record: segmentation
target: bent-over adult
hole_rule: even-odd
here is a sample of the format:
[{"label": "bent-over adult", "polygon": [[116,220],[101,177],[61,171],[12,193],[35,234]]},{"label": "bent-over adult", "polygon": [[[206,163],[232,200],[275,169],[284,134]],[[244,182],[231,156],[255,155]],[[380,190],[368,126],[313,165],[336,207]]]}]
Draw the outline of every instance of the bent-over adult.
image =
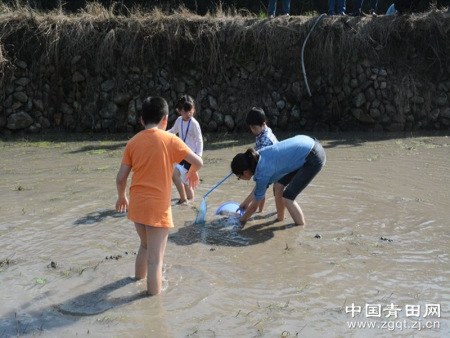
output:
[{"label": "bent-over adult", "polygon": [[253,214],[257,210],[259,202],[264,198],[268,184],[274,183],[275,200],[277,211],[277,219],[280,221],[284,219],[285,208],[287,208],[296,225],[305,225],[305,219],[302,211],[295,199],[309,184],[325,165],[326,159],[325,151],[317,139],[304,135],[298,135],[264,148],[257,152],[251,147],[246,152],[237,154],[231,162],[231,171],[240,179],[249,181],[252,177],[256,184],[253,200],[240,218],[240,222],[246,222]]}]

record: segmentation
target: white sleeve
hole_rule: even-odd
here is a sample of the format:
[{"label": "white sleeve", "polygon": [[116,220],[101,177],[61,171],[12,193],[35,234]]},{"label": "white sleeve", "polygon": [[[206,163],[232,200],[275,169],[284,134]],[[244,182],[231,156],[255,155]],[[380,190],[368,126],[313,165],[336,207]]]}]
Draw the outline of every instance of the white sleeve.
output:
[{"label": "white sleeve", "polygon": [[203,149],[203,139],[201,129],[199,124],[198,121],[195,120],[194,127],[194,133],[196,148],[196,154],[202,157]]},{"label": "white sleeve", "polygon": [[177,118],[174,124],[171,129],[167,130],[167,132],[174,134],[179,134],[180,132],[180,121],[179,121],[181,117],[181,116]]}]

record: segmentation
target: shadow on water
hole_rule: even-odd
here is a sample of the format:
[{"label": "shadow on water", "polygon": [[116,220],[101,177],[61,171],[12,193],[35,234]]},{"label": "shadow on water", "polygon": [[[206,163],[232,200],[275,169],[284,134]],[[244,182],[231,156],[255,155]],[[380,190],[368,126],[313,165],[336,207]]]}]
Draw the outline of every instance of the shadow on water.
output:
[{"label": "shadow on water", "polygon": [[76,225],[87,225],[101,222],[108,218],[109,217],[117,218],[126,216],[126,213],[119,213],[114,210],[111,210],[103,209],[88,214],[85,216],[76,220],[73,224]]},{"label": "shadow on water", "polygon": [[[50,131],[38,134],[22,135],[12,135],[6,136],[0,134],[0,140],[6,142],[22,143],[27,146],[38,146],[43,143],[49,143],[54,146],[60,143],[81,143],[79,148],[67,153],[74,154],[86,152],[105,152],[119,150],[124,148],[128,140],[134,136],[138,132],[132,133],[71,133],[59,131]],[[331,148],[341,146],[350,146],[354,147],[361,146],[367,143],[400,138],[405,139],[413,137],[421,137],[448,136],[448,131],[436,131],[430,130],[395,132],[366,132],[362,131],[346,132],[281,131],[274,128],[273,131],[279,141],[301,134],[307,135],[315,137],[323,142],[325,148]],[[209,151],[227,148],[237,148],[235,153],[245,150],[238,147],[253,146],[255,139],[254,135],[249,131],[239,131],[241,132],[219,133],[203,133],[204,139],[204,150]],[[91,142],[110,142],[113,144],[104,144],[92,145]]]},{"label": "shadow on water", "polygon": [[5,135],[0,133],[0,139],[4,141],[22,143],[36,143],[44,141],[54,143],[63,142],[67,143],[88,142],[115,141],[126,141],[132,137],[135,133],[92,133],[88,132],[78,133],[56,130],[44,130],[38,134],[27,134],[22,132],[14,133],[10,135]]},{"label": "shadow on water", "polygon": [[[449,132],[443,131],[429,131],[426,130],[420,131],[380,132],[345,132],[323,133],[305,132],[305,134],[315,137],[324,142],[324,148],[332,148],[342,146],[358,147],[368,143],[396,139],[406,139],[416,137],[426,137],[447,136]],[[295,136],[294,133],[288,137]]]},{"label": "shadow on water", "polygon": [[126,146],[126,142],[121,142],[119,143],[107,145],[89,145],[81,147],[79,149],[68,152],[69,154],[73,154],[85,152],[96,152],[100,153],[103,152],[112,151],[124,148]]},{"label": "shadow on water", "polygon": [[65,302],[54,306],[56,310],[63,314],[75,316],[87,316],[100,314],[108,310],[131,302],[148,296],[147,295],[146,291],[140,292],[139,293],[124,297],[112,298],[107,298],[108,294],[118,289],[136,281],[135,278],[127,277],[111,283],[91,292],[80,295]]},{"label": "shadow on water", "polygon": [[[231,217],[225,217],[208,222],[196,224],[190,222],[186,222],[184,227],[181,228],[176,232],[169,235],[169,241],[181,246],[190,245],[197,243],[201,243],[211,245],[240,247],[254,245],[265,242],[273,238],[276,231],[284,230],[296,227],[296,224],[291,224],[279,226],[273,226],[278,221],[272,220],[254,225],[246,225],[244,228],[240,223],[237,218]],[[261,217],[255,217],[255,220],[266,219],[275,215],[275,212]]]},{"label": "shadow on water", "polygon": [[[361,131],[347,132],[325,132],[303,131],[281,131],[274,129],[272,130],[278,139],[280,141],[302,134],[317,138],[324,143],[324,148],[332,148],[341,146],[358,147],[368,143],[394,139],[406,139],[414,137],[424,137],[447,136],[449,131],[438,131],[428,130],[419,131],[381,132],[365,132]],[[256,138],[249,132],[244,131],[239,133],[212,134],[207,136],[204,145],[204,150],[214,150],[226,148],[236,148],[236,153],[246,150],[238,148],[247,145],[252,148]]]},{"label": "shadow on water", "polygon": [[225,133],[223,134],[208,134],[204,135],[204,151],[208,151],[221,149],[226,148],[241,147],[245,145],[251,144],[255,142],[255,137],[250,133]]},{"label": "shadow on water", "polygon": [[[113,298],[107,298],[110,293],[132,283],[135,283],[135,278],[127,277],[101,287],[93,291],[79,295],[60,304],[52,305],[45,308],[31,311],[26,311],[26,309],[49,296],[49,292],[40,295],[28,302],[18,307],[23,314],[12,311],[6,314],[0,321],[0,337],[8,337],[14,335],[20,336],[35,330],[49,330],[64,326],[68,326],[81,317],[97,315],[109,310],[135,301],[149,296],[145,291],[121,297]],[[63,315],[67,320],[55,317],[55,312]]]}]

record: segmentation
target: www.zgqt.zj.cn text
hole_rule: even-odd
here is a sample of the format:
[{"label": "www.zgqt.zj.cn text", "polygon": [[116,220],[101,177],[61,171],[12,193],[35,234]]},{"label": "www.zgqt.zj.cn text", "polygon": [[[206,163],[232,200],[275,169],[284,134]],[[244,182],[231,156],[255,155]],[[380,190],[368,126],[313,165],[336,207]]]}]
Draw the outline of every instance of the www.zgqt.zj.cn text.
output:
[{"label": "www.zgqt.zj.cn text", "polygon": [[[347,325],[349,329],[382,329],[391,331],[398,330],[409,330],[440,329],[440,321],[437,319],[440,318],[441,312],[440,304],[412,305],[408,304],[403,308],[392,303],[386,306],[379,304],[366,304],[364,308],[353,303],[349,306],[346,306],[345,311],[351,316],[352,320],[347,321]],[[399,313],[404,313],[405,319],[399,319]],[[360,320],[363,316],[366,320]]]}]

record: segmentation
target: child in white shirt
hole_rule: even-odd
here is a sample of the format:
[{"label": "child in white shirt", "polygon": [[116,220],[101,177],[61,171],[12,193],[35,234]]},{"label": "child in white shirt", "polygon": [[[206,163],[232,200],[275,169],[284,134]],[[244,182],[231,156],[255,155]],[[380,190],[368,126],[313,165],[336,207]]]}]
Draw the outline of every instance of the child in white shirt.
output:
[{"label": "child in white shirt", "polygon": [[[183,95],[178,101],[175,108],[179,115],[172,128],[168,132],[178,135],[194,153],[201,157],[203,150],[203,139],[200,126],[197,120],[193,117],[195,112],[195,106],[193,98],[188,95]],[[184,160],[176,165],[173,174],[173,181],[179,193],[180,198],[177,204],[181,204],[194,199],[194,190],[190,188],[185,179],[190,166],[189,162]]]}]

